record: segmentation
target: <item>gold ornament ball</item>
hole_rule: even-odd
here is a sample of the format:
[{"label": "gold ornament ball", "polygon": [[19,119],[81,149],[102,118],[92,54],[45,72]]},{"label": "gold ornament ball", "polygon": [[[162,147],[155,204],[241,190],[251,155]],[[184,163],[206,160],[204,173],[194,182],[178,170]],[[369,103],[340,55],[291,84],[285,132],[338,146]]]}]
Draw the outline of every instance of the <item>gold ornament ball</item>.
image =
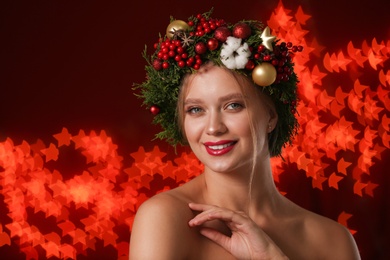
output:
[{"label": "gold ornament ball", "polygon": [[252,72],[252,78],[254,82],[258,85],[263,87],[271,85],[276,80],[277,72],[275,68],[272,64],[265,62],[263,62],[255,67]]},{"label": "gold ornament ball", "polygon": [[180,20],[176,20],[172,22],[168,25],[166,32],[167,37],[170,39],[172,39],[174,35],[174,32],[177,31],[181,30],[186,31],[189,29],[189,25],[184,21]]}]

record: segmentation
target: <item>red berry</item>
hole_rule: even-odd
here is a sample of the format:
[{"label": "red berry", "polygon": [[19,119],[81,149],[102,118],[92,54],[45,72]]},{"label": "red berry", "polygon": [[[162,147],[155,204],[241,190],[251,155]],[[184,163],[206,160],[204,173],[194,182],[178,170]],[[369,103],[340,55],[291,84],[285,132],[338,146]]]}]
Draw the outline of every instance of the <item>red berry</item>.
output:
[{"label": "red berry", "polygon": [[255,66],[254,62],[252,60],[248,60],[247,64],[246,64],[245,68],[249,70],[253,70]]},{"label": "red berry", "polygon": [[160,111],[159,107],[155,105],[154,105],[150,107],[150,111],[153,115],[157,115]]},{"label": "red berry", "polygon": [[265,47],[264,45],[259,45],[258,48],[258,52],[260,53],[264,51]]},{"label": "red berry", "polygon": [[303,46],[299,45],[298,47],[297,45],[297,50],[300,52],[304,51],[303,50]]},{"label": "red berry", "polygon": [[185,61],[181,60],[178,62],[178,66],[181,68],[185,67],[186,63]]},{"label": "red berry", "polygon": [[298,51],[298,47],[297,46],[293,46],[292,49],[293,52],[297,52]]},{"label": "red berry", "polygon": [[191,66],[193,64],[195,60],[193,59],[195,58],[191,57],[187,60],[187,65],[189,63]]},{"label": "red berry", "polygon": [[266,55],[263,57],[263,61],[270,61],[271,60],[271,56],[270,55]]},{"label": "red berry", "polygon": [[169,67],[169,63],[167,62],[163,62],[162,65],[163,69],[168,69]]}]

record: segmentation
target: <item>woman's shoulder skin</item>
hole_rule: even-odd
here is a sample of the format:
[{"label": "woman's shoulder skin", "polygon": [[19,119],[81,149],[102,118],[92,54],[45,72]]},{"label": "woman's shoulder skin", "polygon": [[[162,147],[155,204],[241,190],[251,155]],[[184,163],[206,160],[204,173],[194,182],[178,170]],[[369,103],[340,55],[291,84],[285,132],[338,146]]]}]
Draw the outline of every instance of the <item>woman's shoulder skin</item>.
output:
[{"label": "woman's shoulder skin", "polygon": [[284,234],[285,239],[282,243],[286,254],[290,256],[290,259],[320,259],[351,260],[360,259],[358,249],[354,240],[349,230],[337,222],[328,218],[306,210],[297,206],[299,208],[290,221],[288,231]]},{"label": "woman's shoulder skin", "polygon": [[188,201],[183,194],[175,190],[170,191],[161,193],[149,199],[142,204],[138,210],[134,221],[131,235],[130,248],[130,259],[135,260],[140,259],[144,260],[151,259],[185,259],[194,247],[193,243],[198,235],[197,230],[191,229],[188,225],[188,221],[194,216],[188,205]]},{"label": "woman's shoulder skin", "polygon": [[306,218],[304,228],[308,234],[307,239],[311,239],[314,248],[316,248],[323,255],[322,259],[336,259],[345,260],[352,259],[350,260],[360,259],[358,249],[350,231],[345,227],[339,223],[335,221],[325,217],[318,215],[314,213],[310,212],[308,217]]}]

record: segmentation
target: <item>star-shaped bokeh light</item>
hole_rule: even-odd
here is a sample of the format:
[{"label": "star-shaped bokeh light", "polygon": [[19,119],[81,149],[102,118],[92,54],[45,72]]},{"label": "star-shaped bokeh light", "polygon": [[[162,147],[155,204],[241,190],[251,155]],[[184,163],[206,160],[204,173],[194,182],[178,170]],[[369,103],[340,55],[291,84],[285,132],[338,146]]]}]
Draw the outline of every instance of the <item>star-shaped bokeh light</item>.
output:
[{"label": "star-shaped bokeh light", "polygon": [[[57,258],[74,258],[97,250],[97,246],[111,247],[118,251],[118,258],[127,259],[132,223],[136,211],[142,202],[155,194],[178,186],[202,173],[203,166],[192,153],[180,153],[172,160],[167,158],[166,153],[156,145],[150,152],[141,147],[129,155],[119,154],[118,147],[104,131],[86,131],[81,129],[76,133],[71,133],[64,126],[60,133],[54,133],[51,140],[38,140],[31,144],[25,141],[15,145],[10,136],[0,143],[0,192],[4,200],[8,222],[0,223],[0,246],[17,246],[27,259],[37,259],[39,255]],[[311,17],[299,6],[295,14],[280,3],[272,14],[262,35],[263,44],[271,50],[275,37],[304,46],[303,54],[294,56],[295,69],[300,79],[298,92],[301,98],[298,108],[300,131],[291,145],[285,148],[281,158],[272,158],[272,165],[274,180],[280,192],[287,197],[293,194],[296,184],[288,177],[303,178],[314,192],[325,192],[370,201],[382,187],[373,177],[372,169],[390,147],[390,71],[386,65],[390,56],[390,41],[380,42],[375,39],[367,39],[360,43],[351,41],[339,50],[330,52],[304,28]],[[76,168],[72,176],[63,177],[62,168],[55,163],[69,152],[85,157],[84,169]],[[354,234],[361,232],[358,226],[353,226],[353,220],[361,211],[350,208],[348,212],[343,209],[335,209],[336,219]],[[43,220],[43,224],[31,223],[34,218]],[[131,161],[131,165],[124,165],[124,161]]]}]

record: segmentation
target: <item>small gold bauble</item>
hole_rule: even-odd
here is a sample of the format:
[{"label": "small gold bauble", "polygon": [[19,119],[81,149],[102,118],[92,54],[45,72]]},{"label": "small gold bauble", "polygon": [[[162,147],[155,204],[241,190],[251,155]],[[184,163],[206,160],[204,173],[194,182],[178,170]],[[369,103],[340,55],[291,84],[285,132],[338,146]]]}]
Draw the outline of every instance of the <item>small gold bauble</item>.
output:
[{"label": "small gold bauble", "polygon": [[277,72],[274,66],[271,64],[267,62],[263,62],[255,67],[252,72],[252,78],[254,82],[258,85],[263,87],[271,85],[276,80]]},{"label": "small gold bauble", "polygon": [[168,25],[166,32],[167,37],[170,39],[174,38],[173,37],[175,32],[181,30],[186,31],[189,29],[189,25],[184,21],[180,20],[176,20],[172,22]]}]

